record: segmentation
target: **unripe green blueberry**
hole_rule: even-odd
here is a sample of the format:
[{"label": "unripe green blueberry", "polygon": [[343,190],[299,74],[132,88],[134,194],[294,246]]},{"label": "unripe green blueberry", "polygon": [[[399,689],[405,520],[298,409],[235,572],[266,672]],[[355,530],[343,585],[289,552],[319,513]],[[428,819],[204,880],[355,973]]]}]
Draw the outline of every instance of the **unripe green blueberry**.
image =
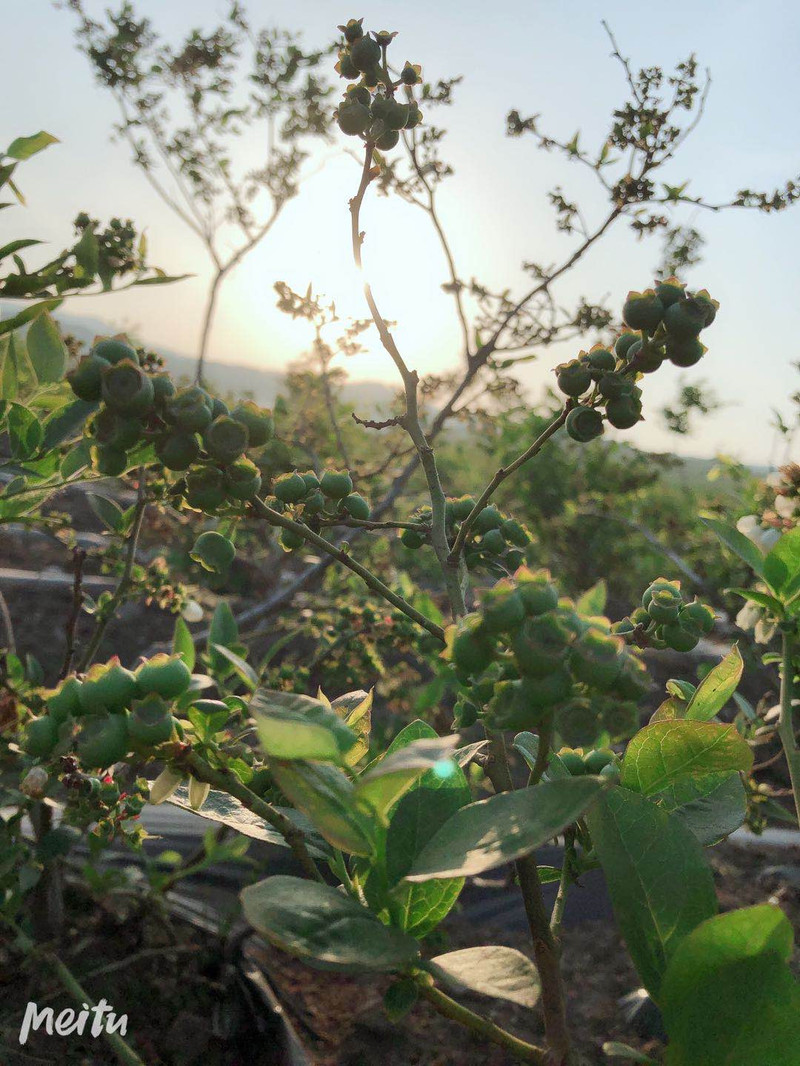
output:
[{"label": "unripe green blueberry", "polygon": [[474,613],[466,616],[459,621],[452,639],[451,658],[456,668],[468,676],[481,674],[492,663],[495,653],[495,643],[483,626],[481,616]]},{"label": "unripe green blueberry", "polygon": [[642,406],[640,401],[629,397],[621,397],[609,401],[606,405],[606,416],[610,424],[619,429],[627,429],[637,424],[641,419]]},{"label": "unripe green blueberry", "polygon": [[533,572],[525,568],[516,574],[519,591],[527,614],[531,616],[538,616],[555,609],[558,604],[558,591],[550,580],[550,574],[546,571]]},{"label": "unripe green blueberry", "polygon": [[622,639],[591,628],[575,642],[570,655],[570,668],[577,679],[601,691],[609,688],[619,675],[622,663],[621,653],[624,647]]},{"label": "unripe green blueberry", "polygon": [[399,537],[405,547],[414,550],[419,548],[425,543],[424,538],[418,531],[411,529],[404,529]]},{"label": "unripe green blueberry", "polygon": [[629,738],[636,732],[639,726],[640,711],[636,703],[623,700],[613,699],[603,703],[600,717],[603,728],[610,736],[613,742]]},{"label": "unripe green blueberry", "polygon": [[309,470],[301,474],[306,486],[306,491],[310,493],[319,489],[319,479],[314,471]]},{"label": "unripe green blueberry", "polygon": [[706,308],[701,302],[691,297],[670,306],[664,316],[664,323],[670,338],[681,341],[687,341],[696,338],[706,324]]},{"label": "unripe green blueberry", "polygon": [[187,470],[200,454],[200,438],[194,433],[175,431],[157,441],[155,448],[156,453],[160,461],[166,469],[177,471]]},{"label": "unripe green blueberry", "polygon": [[212,422],[224,416],[226,417],[230,415],[230,411],[226,403],[218,397],[214,396],[211,399],[211,406]]},{"label": "unripe green blueberry", "polygon": [[240,457],[248,447],[249,439],[247,428],[244,424],[226,415],[222,415],[214,420],[206,429],[203,438],[205,449],[212,457],[224,463],[229,463]]},{"label": "unripe green blueberry", "polygon": [[283,528],[281,531],[280,538],[281,543],[285,549],[291,551],[303,547],[305,540],[301,535],[292,530]]},{"label": "unripe green blueberry", "polygon": [[114,657],[105,664],[97,664],[91,668],[84,679],[79,692],[79,698],[84,714],[96,714],[104,711],[117,712],[128,706],[139,691],[135,674],[122,666],[118,657]]},{"label": "unripe green blueberry", "polygon": [[127,722],[130,741],[136,746],[147,749],[166,742],[173,736],[173,718],[166,703],[157,695],[151,694],[144,699],[133,702],[132,710]]},{"label": "unripe green blueberry", "polygon": [[653,620],[660,624],[664,624],[676,621],[683,603],[680,591],[675,587],[668,588],[657,588],[652,592],[647,609],[648,613]]},{"label": "unripe green blueberry", "polygon": [[587,772],[584,761],[580,754],[573,750],[563,750],[558,753],[558,757],[562,765],[572,777],[582,776]]},{"label": "unripe green blueberry", "polygon": [[205,531],[198,536],[190,552],[190,558],[207,571],[219,574],[226,573],[235,558],[236,552],[234,544],[230,539],[215,531]]},{"label": "unripe green blueberry", "polygon": [[667,592],[673,601],[679,604],[682,600],[679,583],[660,577],[652,582],[645,591],[642,597],[642,607],[648,611],[652,599],[656,592],[663,591]]},{"label": "unripe green blueberry", "polygon": [[409,114],[405,126],[406,129],[412,129],[420,125],[423,119],[422,112],[417,105],[412,105],[409,110]]},{"label": "unripe green blueberry", "polygon": [[695,601],[682,606],[679,612],[679,624],[686,629],[697,631],[700,635],[707,635],[712,632],[715,622],[715,615],[711,609],[697,600]]},{"label": "unripe green blueberry", "polygon": [[491,555],[497,556],[502,555],[506,547],[505,539],[500,529],[493,529],[482,535],[480,547],[482,551]]},{"label": "unripe green blueberry", "polygon": [[694,294],[694,300],[701,305],[705,313],[705,327],[710,326],[715,319],[719,306],[719,302],[711,298],[707,290],[702,290]]},{"label": "unripe green blueberry", "polygon": [[625,396],[630,395],[633,383],[630,378],[622,376],[616,373],[609,373],[604,375],[599,379],[598,386],[599,391],[604,398],[609,399],[615,399]]},{"label": "unripe green blueberry", "polygon": [[78,398],[88,402],[100,401],[102,385],[102,372],[111,365],[108,361],[92,353],[81,358],[76,367],[67,374],[66,378],[73,392]]},{"label": "unripe green blueberry", "polygon": [[631,291],[628,296],[623,306],[623,319],[626,325],[632,329],[653,332],[661,322],[664,315],[664,306],[654,290],[648,289],[643,292]]},{"label": "unripe green blueberry", "polygon": [[611,372],[616,368],[616,358],[613,352],[601,345],[597,345],[588,352],[585,358],[585,363],[596,374]]},{"label": "unripe green blueberry", "polygon": [[482,509],[477,515],[472,526],[472,532],[476,534],[485,534],[493,530],[500,530],[504,521],[504,517],[494,505],[490,504]]},{"label": "unripe green blueberry", "polygon": [[601,773],[605,767],[609,766],[614,764],[616,757],[613,751],[606,749],[598,749],[591,752],[583,758],[583,762],[586,773],[596,775]]},{"label": "unripe green blueberry", "polygon": [[512,518],[504,521],[501,527],[501,531],[506,541],[518,547],[525,547],[531,542],[531,536],[527,529],[520,523]]},{"label": "unripe green blueberry", "polygon": [[369,109],[357,101],[343,103],[337,110],[337,122],[341,131],[347,135],[359,135],[364,133],[370,124],[371,118]]},{"label": "unripe green blueberry", "polygon": [[139,693],[143,695],[154,694],[168,700],[172,700],[183,694],[189,687],[191,680],[191,672],[180,655],[160,653],[141,663],[136,669],[135,676]]},{"label": "unripe green blueberry", "polygon": [[507,580],[502,580],[484,594],[481,604],[481,609],[483,616],[483,626],[486,631],[493,634],[510,632],[520,625],[525,617],[524,605],[515,585]]},{"label": "unripe green blueberry", "polygon": [[190,507],[212,513],[225,502],[226,494],[223,473],[214,466],[199,466],[190,468],[186,477],[186,501]]},{"label": "unripe green blueberry", "polygon": [[584,362],[576,359],[556,367],[558,387],[565,395],[576,398],[584,394],[590,387],[592,383],[592,376],[587,366]]},{"label": "unripe green blueberry", "polygon": [[78,736],[77,743],[78,755],[83,766],[88,769],[98,769],[107,767],[123,759],[130,747],[126,714],[100,714],[95,717],[83,719]]},{"label": "unripe green blueberry", "polygon": [[375,146],[382,151],[387,151],[393,149],[399,143],[399,132],[392,130],[387,130],[375,139]]},{"label": "unripe green blueberry", "polygon": [[370,91],[362,84],[357,86],[349,86],[346,91],[345,97],[346,103],[358,103],[368,108],[370,107],[372,99]]},{"label": "unripe green blueberry", "polygon": [[211,401],[207,394],[195,385],[178,390],[175,394],[165,405],[165,418],[187,432],[203,432],[211,421]]},{"label": "unripe green blueberry", "polygon": [[174,397],[176,390],[175,385],[169,373],[165,372],[160,372],[151,376],[154,392],[154,403],[158,406],[163,406]]},{"label": "unripe green blueberry", "polygon": [[410,109],[408,104],[390,98],[388,102],[389,105],[383,117],[388,130],[398,131],[404,128],[409,117]]},{"label": "unripe green blueberry", "polygon": [[130,360],[123,360],[107,368],[102,372],[101,391],[102,399],[113,410],[121,414],[130,416],[143,415],[152,407],[154,400],[154,391],[151,379],[136,361]]},{"label": "unripe green blueberry", "polygon": [[91,350],[91,354],[103,359],[112,365],[126,360],[130,360],[138,363],[138,357],[136,351],[130,344],[115,338],[107,338],[97,342]]},{"label": "unripe green blueberry", "polygon": [[325,508],[327,502],[325,496],[318,490],[310,492],[304,501],[304,507],[307,512],[312,513],[317,513],[321,511]]},{"label": "unripe green blueberry", "polygon": [[351,44],[350,57],[354,67],[360,72],[365,73],[372,70],[381,60],[381,47],[371,36],[363,35]]},{"label": "unripe green blueberry", "polygon": [[646,373],[651,373],[657,371],[664,361],[664,350],[651,342],[644,344],[640,342],[632,346],[629,352],[631,362],[636,370]]},{"label": "unripe green blueberry", "polygon": [[304,478],[297,471],[280,476],[273,485],[273,494],[284,503],[296,503],[303,499],[309,490]]},{"label": "unripe green blueberry", "polygon": [[675,365],[682,368],[688,368],[697,364],[708,349],[696,337],[683,340],[668,338],[666,345],[666,357]]},{"label": "unripe green blueberry", "polygon": [[364,521],[369,520],[371,512],[370,506],[367,500],[358,493],[351,493],[342,500],[343,509],[353,518]]},{"label": "unripe green blueberry", "polygon": [[137,419],[132,417],[116,416],[110,438],[108,443],[121,450],[126,450],[132,448],[142,439],[144,432],[144,425]]},{"label": "unripe green blueberry", "polygon": [[351,44],[363,37],[364,33],[362,25],[363,18],[359,19],[349,19],[347,23],[344,27],[339,27],[343,32],[346,41]]},{"label": "unripe green blueberry", "polygon": [[91,448],[92,465],[101,475],[109,477],[119,477],[126,469],[128,464],[126,452],[112,445],[98,445]]},{"label": "unripe green blueberry", "polygon": [[593,744],[601,731],[601,727],[598,713],[593,703],[584,697],[575,697],[558,708],[555,719],[555,728],[562,741],[569,746],[574,747]]},{"label": "unripe green blueberry", "polygon": [[697,644],[700,638],[698,632],[694,629],[689,629],[683,628],[678,621],[663,625],[662,634],[662,638],[669,647],[678,652],[687,652],[692,650]]},{"label": "unripe green blueberry", "polygon": [[331,470],[326,470],[323,474],[320,480],[320,489],[325,496],[331,499],[340,500],[352,493],[353,489],[353,484],[349,473]]},{"label": "unripe green blueberry", "polygon": [[382,78],[382,71],[379,63],[363,73],[361,81],[364,86],[370,89],[376,89]]},{"label": "unripe green blueberry", "polygon": [[26,753],[36,758],[47,758],[55,747],[58,739],[58,722],[48,714],[31,720],[27,723],[22,741],[22,746]]},{"label": "unripe green blueberry", "polygon": [[672,277],[657,284],[655,288],[655,291],[665,309],[686,298],[685,285],[676,278]]},{"label": "unripe green blueberry", "polygon": [[261,477],[258,467],[249,459],[242,457],[226,467],[225,474],[225,483],[228,494],[235,499],[243,501],[249,500],[258,494],[261,487]]},{"label": "unripe green blueberry", "polygon": [[525,553],[521,550],[517,548],[510,548],[506,553],[503,560],[509,571],[513,572],[525,563]]},{"label": "unripe green blueberry", "polygon": [[566,420],[566,429],[568,434],[572,439],[582,443],[588,442],[602,435],[604,431],[603,419],[600,413],[594,409],[579,405],[570,411]]},{"label": "unripe green blueberry", "polygon": [[631,347],[636,343],[642,340],[637,332],[625,331],[615,340],[614,350],[615,354],[621,359],[625,360],[629,358]]},{"label": "unripe green blueberry", "polygon": [[347,80],[353,80],[358,78],[360,73],[353,63],[350,52],[343,50],[339,52],[338,61],[334,67],[341,77]]},{"label": "unripe green blueberry", "polygon": [[400,80],[406,85],[412,86],[421,82],[421,71],[418,65],[414,65],[406,60],[400,74]]},{"label": "unripe green blueberry", "polygon": [[50,717],[59,724],[63,722],[69,717],[78,717],[82,712],[80,700],[80,693],[81,683],[74,675],[65,680],[55,689],[44,695]]},{"label": "unripe green blueberry", "polygon": [[559,667],[565,658],[572,635],[553,612],[536,617],[528,617],[515,634],[510,645],[519,671],[522,675],[537,678],[545,677]]}]

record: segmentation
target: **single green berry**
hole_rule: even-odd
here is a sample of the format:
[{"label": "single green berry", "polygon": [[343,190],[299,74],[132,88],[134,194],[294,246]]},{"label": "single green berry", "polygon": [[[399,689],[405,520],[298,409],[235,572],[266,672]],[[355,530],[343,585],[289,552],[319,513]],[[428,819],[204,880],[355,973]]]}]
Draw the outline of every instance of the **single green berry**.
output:
[{"label": "single green berry", "polygon": [[719,302],[711,298],[707,290],[702,290],[694,294],[694,300],[701,305],[705,313],[705,323],[706,327],[711,325],[714,321],[719,307]]},{"label": "single green berry", "polygon": [[512,631],[521,624],[525,616],[524,604],[515,585],[506,579],[499,582],[484,594],[481,604],[485,630],[490,633],[506,633]]},{"label": "single green berry", "polygon": [[222,415],[217,418],[207,427],[203,436],[203,440],[206,451],[214,458],[224,463],[229,463],[240,457],[248,447],[249,439],[247,427],[240,422],[227,415]]},{"label": "single green berry", "polygon": [[421,68],[417,65],[412,64],[406,60],[400,74],[400,80],[406,85],[412,86],[421,82]]},{"label": "single green berry", "polygon": [[139,694],[136,677],[132,672],[121,665],[118,657],[114,657],[105,664],[97,664],[91,668],[84,679],[79,692],[79,698],[84,714],[95,714],[105,711],[117,712],[129,706],[133,698]]},{"label": "single green berry", "polygon": [[465,495],[448,501],[448,505],[454,521],[462,521],[466,519],[476,505],[473,496]]},{"label": "single green berry", "polygon": [[492,504],[490,504],[482,509],[477,515],[472,526],[472,532],[476,534],[480,534],[484,535],[494,530],[500,530],[504,522],[504,518],[500,511]]},{"label": "single green berry", "polygon": [[685,285],[679,281],[676,277],[672,277],[655,285],[655,291],[665,309],[686,298]]},{"label": "single green berry", "polygon": [[609,400],[606,406],[606,417],[611,425],[619,429],[627,429],[632,427],[640,421],[642,408],[641,402],[633,398],[621,397],[617,399]]},{"label": "single green berry", "polygon": [[618,358],[625,360],[629,357],[631,347],[636,343],[642,340],[637,332],[624,331],[617,339],[614,346],[614,351]]},{"label": "single green berry", "polygon": [[282,529],[280,536],[281,543],[286,550],[295,550],[304,546],[305,540],[301,535],[290,529]]},{"label": "single green berry", "polygon": [[613,751],[606,749],[597,749],[589,753],[583,760],[584,768],[587,773],[596,775],[601,773],[606,767],[614,764],[616,757]]},{"label": "single green berry", "polygon": [[531,540],[531,536],[525,526],[513,519],[509,519],[504,521],[501,527],[501,531],[506,541],[511,544],[521,548],[527,546]]},{"label": "single green berry", "polygon": [[130,344],[115,338],[107,338],[97,342],[91,350],[91,354],[104,360],[109,363],[114,364],[127,360],[138,362],[138,357],[136,351]]},{"label": "single green berry", "polygon": [[585,363],[596,376],[600,373],[612,372],[616,367],[616,358],[613,352],[607,348],[599,345],[592,348],[585,357]]},{"label": "single green berry", "polygon": [[185,432],[176,431],[160,439],[156,444],[155,451],[160,461],[166,469],[176,471],[187,470],[200,454],[200,439],[196,434]]},{"label": "single green berry", "polygon": [[679,624],[685,628],[696,631],[701,635],[707,635],[712,632],[715,622],[714,612],[708,607],[697,600],[682,606],[679,612]]},{"label": "single green berry", "polygon": [[364,33],[362,25],[363,18],[359,19],[350,19],[344,27],[339,27],[343,32],[346,41],[351,44],[363,37]]},{"label": "single green berry", "polygon": [[411,529],[404,529],[399,537],[405,547],[414,550],[419,548],[425,543],[424,538],[418,531]]},{"label": "single green berry", "polygon": [[590,388],[593,379],[589,369],[583,361],[573,360],[556,367],[558,388],[566,395],[575,398],[581,396]]},{"label": "single green berry", "polygon": [[369,108],[372,100],[371,94],[367,88],[361,84],[357,86],[349,86],[346,91],[345,98],[347,104],[353,103],[357,103]]},{"label": "single green berry", "polygon": [[138,665],[135,674],[139,694],[155,694],[167,700],[175,699],[188,689],[191,679],[191,672],[181,656],[160,653]]},{"label": "single green berry", "polygon": [[176,390],[174,383],[168,372],[160,372],[151,376],[154,392],[154,403],[158,406],[163,406],[174,397]]},{"label": "single green berry", "polygon": [[351,493],[342,500],[343,508],[352,518],[365,521],[369,520],[371,512],[370,506],[367,500],[358,493]]},{"label": "single green berry", "polygon": [[165,405],[165,416],[168,421],[189,432],[203,432],[212,420],[211,409],[212,403],[205,391],[195,386],[179,389],[175,394]]},{"label": "single green berry", "polygon": [[225,474],[225,482],[228,494],[235,499],[243,501],[250,500],[257,495],[261,487],[261,477],[258,467],[246,457],[242,457],[226,467]]},{"label": "single green berry", "polygon": [[126,452],[112,445],[98,445],[91,448],[92,465],[101,475],[109,477],[119,477],[126,469],[128,464]]},{"label": "single green berry", "polygon": [[594,628],[590,628],[575,642],[570,655],[570,667],[576,679],[600,691],[608,689],[614,682],[620,673],[622,660],[621,654],[624,647],[622,639],[602,632]]},{"label": "single green berry", "polygon": [[592,408],[578,405],[569,412],[566,421],[566,429],[568,434],[572,439],[582,443],[588,442],[602,435],[604,431],[603,420],[601,414]]},{"label": "single green berry", "polygon": [[480,615],[473,613],[462,618],[457,625],[452,639],[451,658],[456,668],[468,676],[482,673],[491,663],[495,654],[495,646],[494,641],[483,627],[483,621]]},{"label": "single green berry", "polygon": [[688,368],[697,364],[708,349],[696,337],[683,340],[677,340],[669,338],[666,345],[666,357],[675,365],[682,368]]},{"label": "single green berry", "polygon": [[360,73],[353,63],[349,51],[339,51],[338,61],[335,65],[335,69],[339,75],[347,80],[353,80],[358,78]]},{"label": "single green berry", "polygon": [[320,488],[323,494],[331,499],[340,500],[349,495],[353,490],[353,484],[350,476],[347,472],[343,472],[331,470],[326,470],[323,474],[320,480]]},{"label": "single green berry", "polygon": [[207,571],[218,574],[226,573],[235,558],[236,552],[234,544],[230,539],[216,531],[205,531],[198,536],[190,552],[190,558]]},{"label": "single green berry", "polygon": [[664,349],[650,342],[644,344],[640,343],[631,347],[629,354],[635,370],[645,373],[651,373],[657,371],[664,361]]},{"label": "single green berry", "polygon": [[101,714],[95,717],[84,719],[78,735],[77,744],[78,755],[84,768],[98,769],[107,767],[123,759],[129,750],[130,744],[126,714]]},{"label": "single green berry", "polygon": [[482,551],[491,555],[497,556],[502,555],[506,547],[506,542],[500,529],[491,529],[482,536],[480,546]]},{"label": "single green berry", "polygon": [[253,402],[249,401],[239,404],[231,413],[231,417],[245,425],[249,432],[249,448],[260,448],[274,437],[274,423],[271,411],[265,408],[261,408]]},{"label": "single green berry", "polygon": [[571,776],[582,776],[587,772],[584,761],[580,754],[573,750],[563,750],[558,753],[558,758],[563,766]]},{"label": "single green berry", "polygon": [[154,400],[154,388],[150,378],[137,362],[130,360],[124,360],[105,369],[102,374],[101,393],[103,401],[116,412],[129,416],[143,415],[152,407]]},{"label": "single green berry", "polygon": [[69,717],[78,717],[82,712],[80,700],[80,693],[81,683],[76,677],[72,676],[65,680],[55,689],[45,694],[45,698],[49,714],[59,725]]},{"label": "single green berry", "polygon": [[359,135],[364,133],[370,124],[371,118],[369,109],[357,101],[343,103],[337,110],[337,123],[342,132],[348,135]]},{"label": "single green berry", "polygon": [[26,753],[36,758],[47,758],[50,754],[58,741],[58,722],[49,715],[45,715],[30,720],[26,726],[22,742],[22,746]]},{"label": "single green berry", "polygon": [[564,743],[572,747],[586,746],[594,744],[602,729],[598,712],[593,702],[583,697],[575,697],[558,708],[555,719],[555,728],[559,736]]},{"label": "single green berry", "polygon": [[399,132],[392,130],[388,130],[376,138],[375,145],[380,151],[387,151],[393,149],[399,143]]},{"label": "single green berry", "polygon": [[653,332],[661,322],[664,315],[664,306],[654,290],[648,289],[643,292],[631,291],[628,296],[623,306],[623,319],[626,325],[632,329]]},{"label": "single green berry", "polygon": [[698,644],[700,637],[696,630],[683,628],[678,622],[663,625],[662,638],[669,647],[676,651],[684,653],[692,650]]},{"label": "single green berry", "polygon": [[416,105],[412,105],[409,111],[409,115],[405,125],[405,129],[412,129],[420,125],[423,119],[422,111]]},{"label": "single green berry", "polygon": [[389,130],[398,131],[404,128],[407,122],[410,112],[410,108],[408,104],[390,98],[388,107],[384,116],[384,121]]},{"label": "single green berry", "polygon": [[360,72],[365,73],[372,70],[381,61],[381,47],[375,39],[366,35],[362,35],[351,44],[350,57],[354,67]]},{"label": "single green berry", "polygon": [[214,466],[198,466],[190,469],[186,477],[186,501],[191,508],[212,513],[224,503],[226,498],[224,479],[222,472]]},{"label": "single green berry", "polygon": [[529,617],[513,636],[511,647],[518,670],[522,675],[537,678],[545,677],[559,667],[565,658],[572,635],[559,618],[551,612],[537,617]]},{"label": "single green berry", "polygon": [[150,749],[171,739],[173,731],[173,718],[166,703],[157,695],[151,694],[141,701],[134,701],[127,725],[130,741],[136,746]]},{"label": "single green berry", "polygon": [[527,615],[538,616],[555,609],[558,604],[558,589],[551,583],[549,573],[545,571],[533,572],[526,569],[517,573],[516,578]]},{"label": "single green berry", "polygon": [[304,477],[295,471],[281,476],[276,480],[273,486],[273,494],[284,503],[296,503],[303,499],[309,490]]},{"label": "single green berry", "polygon": [[106,360],[93,353],[81,358],[75,368],[65,376],[75,396],[87,402],[94,402],[100,400],[102,385],[102,374],[111,364]]},{"label": "single green berry", "polygon": [[691,297],[670,306],[664,316],[664,323],[670,338],[679,341],[688,341],[696,338],[701,331],[706,325],[706,306],[701,302]]}]

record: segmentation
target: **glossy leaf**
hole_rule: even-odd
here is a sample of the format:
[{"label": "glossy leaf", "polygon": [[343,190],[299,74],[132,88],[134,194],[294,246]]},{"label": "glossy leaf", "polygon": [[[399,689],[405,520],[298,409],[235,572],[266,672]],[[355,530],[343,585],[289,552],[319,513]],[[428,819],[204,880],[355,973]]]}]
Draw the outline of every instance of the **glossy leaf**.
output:
[{"label": "glossy leaf", "polygon": [[338,889],[312,881],[285,876],[275,876],[243,889],[241,896],[245,917],[256,930],[281,949],[319,968],[348,973],[398,971],[412,965],[419,956],[419,945],[414,939],[398,929],[384,925],[366,908]]},{"label": "glossy leaf", "polygon": [[338,767],[323,763],[285,763],[276,761],[271,764],[271,770],[277,786],[296,807],[306,815],[324,838],[335,847],[351,854],[369,856],[374,852],[374,827],[371,820],[356,804],[353,784]]},{"label": "glossy leaf", "polygon": [[356,784],[356,795],[360,802],[367,804],[383,817],[426,772],[430,771],[444,778],[451,777],[460,770],[451,753],[457,744],[457,736],[442,737],[435,736],[427,739],[419,739],[381,759],[360,776]]},{"label": "glossy leaf", "polygon": [[668,811],[674,813],[697,838],[703,846],[713,845],[732,833],[743,824],[746,814],[746,794],[740,774],[735,773],[708,774],[697,777],[684,777],[662,792],[654,794],[651,799]]},{"label": "glossy leaf", "polygon": [[261,690],[253,698],[250,704],[250,713],[255,719],[261,748],[271,759],[290,760],[312,760],[340,763],[356,742],[356,736],[334,712],[326,708],[320,701],[303,695],[280,692],[269,692]]},{"label": "glossy leaf", "polygon": [[581,816],[601,792],[603,785],[596,777],[583,777],[544,782],[534,787],[497,795],[462,808],[439,829],[415,861],[408,878],[412,881],[422,881],[439,877],[473,876],[509,862],[539,847]]},{"label": "glossy leaf", "polygon": [[456,993],[473,992],[512,1002],[524,1007],[533,1008],[540,997],[541,989],[538,972],[529,958],[515,949],[499,946],[478,946],[450,952],[432,958],[425,967],[437,980]]},{"label": "glossy leaf", "polygon": [[708,721],[720,711],[734,694],[742,675],[744,664],[739,648],[735,643],[730,651],[705,677],[698,686],[690,700],[686,709],[685,717],[690,720]]},{"label": "glossy leaf", "polygon": [[735,770],[748,771],[753,761],[752,751],[733,725],[677,719],[656,722],[641,729],[631,740],[623,758],[621,780],[623,787],[648,795],[662,791],[684,777]]},{"label": "glossy leaf", "polygon": [[681,821],[643,796],[622,788],[614,788],[602,796],[587,813],[586,821],[605,876],[618,924],[643,984],[656,999],[668,961],[683,937],[717,910],[717,901],[712,874],[706,863],[700,843]]}]

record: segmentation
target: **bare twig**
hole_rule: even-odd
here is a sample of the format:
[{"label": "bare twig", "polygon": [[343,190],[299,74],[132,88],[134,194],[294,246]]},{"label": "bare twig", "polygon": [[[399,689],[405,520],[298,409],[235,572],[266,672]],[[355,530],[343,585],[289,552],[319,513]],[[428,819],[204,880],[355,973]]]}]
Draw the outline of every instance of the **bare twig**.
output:
[{"label": "bare twig", "polygon": [[76,547],[73,551],[73,591],[70,612],[65,625],[66,645],[64,658],[58,680],[63,680],[69,674],[75,649],[75,631],[84,599],[82,588],[83,574],[83,567],[87,554],[86,550]]}]

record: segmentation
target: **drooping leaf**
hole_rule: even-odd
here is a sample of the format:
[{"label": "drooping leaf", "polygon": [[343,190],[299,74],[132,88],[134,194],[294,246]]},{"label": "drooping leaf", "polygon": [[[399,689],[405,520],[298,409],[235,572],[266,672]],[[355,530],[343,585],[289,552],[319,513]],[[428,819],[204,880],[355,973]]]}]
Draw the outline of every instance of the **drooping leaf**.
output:
[{"label": "drooping leaf", "polygon": [[354,855],[369,856],[373,854],[375,828],[370,818],[357,806],[352,782],[338,767],[325,763],[285,762],[273,761],[270,767],[277,786],[295,806],[305,814],[323,837],[335,847]]},{"label": "drooping leaf", "polygon": [[746,814],[746,794],[740,775],[735,772],[681,778],[666,790],[654,794],[650,798],[668,811],[674,813],[697,838],[703,846],[713,845],[732,833],[743,824]]},{"label": "drooping leaf", "polygon": [[28,136],[19,137],[12,141],[4,154],[9,157],[21,161],[26,160],[54,143],[59,143],[58,139],[45,131],[39,131],[38,133]]},{"label": "drooping leaf", "polygon": [[78,399],[74,400],[57,409],[46,419],[44,426],[43,449],[48,450],[56,448],[81,430],[88,418],[97,410],[98,404]]},{"label": "drooping leaf", "polygon": [[752,751],[733,725],[679,719],[655,722],[641,729],[631,740],[623,758],[621,780],[623,787],[639,792],[647,796],[662,791],[684,777],[735,770],[748,771],[753,761]]},{"label": "drooping leaf", "polygon": [[462,808],[439,829],[416,859],[407,879],[413,881],[424,881],[431,878],[473,876],[509,862],[539,847],[581,816],[602,791],[603,785],[598,778],[585,777],[543,782],[535,787],[493,796]]},{"label": "drooping leaf", "polygon": [[686,709],[685,717],[690,720],[708,721],[720,711],[734,694],[742,675],[744,664],[738,645],[734,644],[730,651],[703,679],[692,696]]},{"label": "drooping leaf", "polygon": [[213,644],[213,650],[229,662],[233,667],[235,672],[252,693],[257,688],[259,683],[259,678],[256,672],[245,660],[230,649],[220,644]]},{"label": "drooping leaf", "polygon": [[48,312],[44,311],[33,320],[26,337],[28,354],[35,371],[39,383],[43,385],[61,381],[66,371],[67,361],[67,350],[57,325]]},{"label": "drooping leaf", "polygon": [[764,577],[764,556],[757,546],[736,528],[708,515],[701,515],[700,520],[718,536],[720,540],[754,571],[759,576]]},{"label": "drooping leaf", "polygon": [[399,971],[411,965],[419,956],[418,942],[402,931],[382,924],[373,913],[338,889],[312,881],[285,876],[275,876],[243,889],[241,896],[245,916],[251,925],[273,944],[319,968],[347,973]]},{"label": "drooping leaf", "polygon": [[643,796],[622,788],[612,788],[587,811],[586,820],[593,843],[603,868],[617,921],[639,975],[648,991],[656,998],[668,962],[682,938],[703,921],[717,912],[717,902],[713,878],[698,840],[677,818]]},{"label": "drooping leaf", "polygon": [[480,946],[450,952],[435,957],[426,964],[426,969],[447,987],[456,992],[475,992],[512,1002],[524,1007],[533,1008],[539,999],[541,988],[538,972],[529,958],[515,949],[499,946]]},{"label": "drooping leaf", "polygon": [[386,756],[364,772],[358,779],[356,785],[356,795],[360,802],[367,804],[380,816],[384,816],[419,779],[428,771],[444,778],[454,776],[459,769],[451,754],[457,743],[457,736],[440,737],[435,736],[428,739],[420,739]]},{"label": "drooping leaf", "polygon": [[800,988],[787,965],[792,953],[793,933],[789,921],[777,906],[761,905],[736,910],[707,919],[682,940],[671,959],[661,986],[660,1002],[669,1039],[666,1066],[757,1066],[796,1066],[800,1044]]}]

